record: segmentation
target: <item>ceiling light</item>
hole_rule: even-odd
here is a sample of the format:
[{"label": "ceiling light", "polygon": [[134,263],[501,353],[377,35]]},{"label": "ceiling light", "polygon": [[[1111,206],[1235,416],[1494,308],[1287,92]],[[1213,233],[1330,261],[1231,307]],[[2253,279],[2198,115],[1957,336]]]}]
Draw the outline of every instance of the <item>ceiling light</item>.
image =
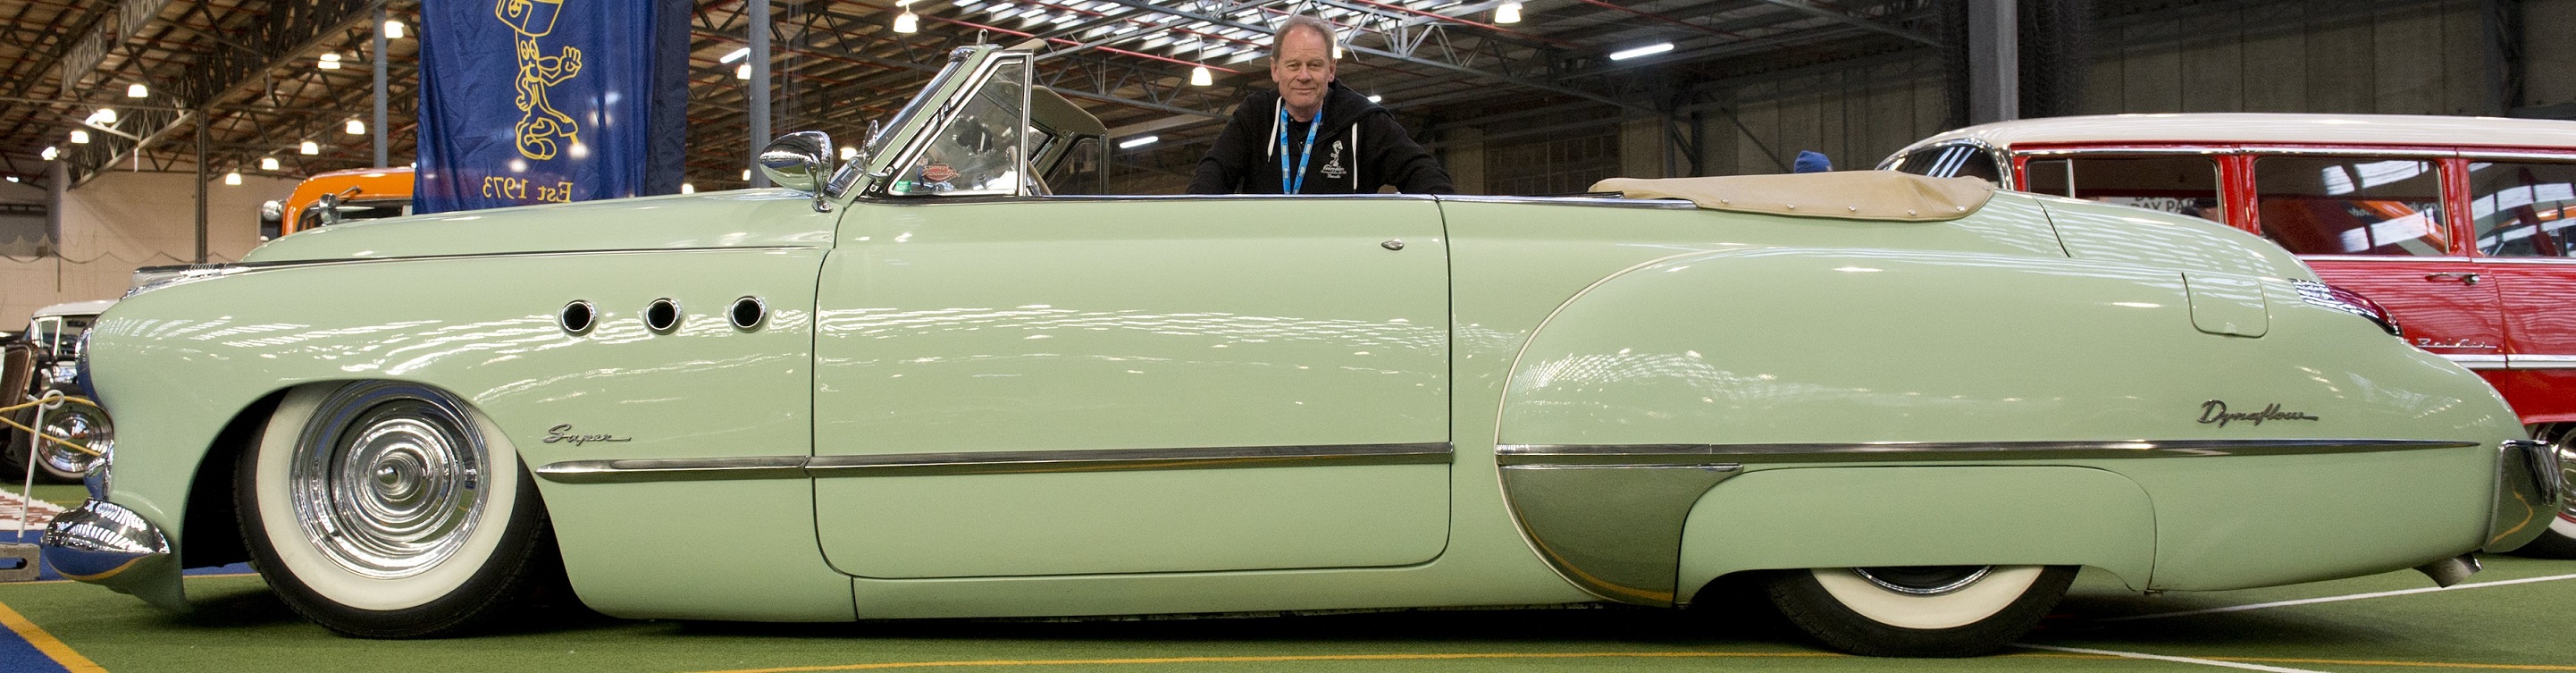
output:
[{"label": "ceiling light", "polygon": [[327,52],[320,55],[318,65],[319,69],[332,70],[340,69],[341,56],[334,52]]},{"label": "ceiling light", "polygon": [[853,146],[842,146],[839,150],[838,154],[840,159],[844,161],[848,161],[857,157],[857,147]]},{"label": "ceiling light", "polygon": [[1521,11],[1521,2],[1505,2],[1496,8],[1494,22],[1498,24],[1508,24],[1517,23],[1522,20]]},{"label": "ceiling light", "polygon": [[918,31],[918,16],[907,10],[895,18],[892,29],[897,33],[904,34],[910,34]]},{"label": "ceiling light", "polygon": [[261,170],[268,171],[275,171],[280,170],[280,162],[274,157],[262,157],[259,164]]},{"label": "ceiling light", "polygon": [[1190,77],[1190,84],[1193,86],[1208,86],[1212,84],[1212,73],[1206,66],[1203,65],[1194,67]]},{"label": "ceiling light", "polygon": [[1373,104],[1382,102],[1382,96],[1380,95],[1373,94],[1367,96],[1366,99]]},{"label": "ceiling light", "polygon": [[11,175],[6,177],[6,181],[13,183],[18,183],[22,181],[20,176],[15,175]]},{"label": "ceiling light", "polygon": [[76,144],[85,144],[90,142],[90,135],[84,130],[78,129],[70,130],[68,138],[70,142]]},{"label": "ceiling light", "polygon": [[685,182],[680,186],[680,194],[693,194],[695,191],[693,184]]},{"label": "ceiling light", "polygon": [[345,133],[349,135],[365,135],[367,131],[366,125],[362,120],[352,119],[346,122],[344,129]]},{"label": "ceiling light", "polygon": [[738,79],[747,80],[751,79],[751,64],[745,63],[737,66],[735,73]]},{"label": "ceiling light", "polygon": [[751,177],[751,172],[748,168],[742,171],[742,180],[749,181]]},{"label": "ceiling light", "polygon": [[401,39],[405,37],[405,25],[398,20],[393,20],[389,19],[383,23],[383,30],[386,38],[391,39]]},{"label": "ceiling light", "polygon": [[239,171],[235,170],[227,173],[223,178],[223,184],[230,186],[238,186],[242,184],[242,177]]},{"label": "ceiling light", "polygon": [[126,94],[127,98],[147,98],[149,95],[149,90],[147,85],[139,82],[131,84],[127,87]]},{"label": "ceiling light", "polygon": [[305,155],[318,155],[320,152],[318,142],[308,140],[301,143],[299,149],[299,153]]},{"label": "ceiling light", "polygon": [[750,51],[749,47],[743,47],[735,50],[726,54],[720,59],[720,63],[732,63],[743,59],[749,55]]},{"label": "ceiling light", "polygon": [[119,116],[113,108],[100,108],[87,119],[85,123],[100,125],[113,125],[118,122]]},{"label": "ceiling light", "polygon": [[58,148],[54,146],[47,146],[39,153],[43,160],[50,161],[54,160],[59,156],[60,152]]},{"label": "ceiling light", "polygon": [[1614,52],[1609,55],[1610,59],[1615,61],[1630,59],[1672,51],[1674,47],[1673,43],[1666,42]]},{"label": "ceiling light", "polygon": [[1117,144],[1120,149],[1130,149],[1159,142],[1159,137],[1155,135],[1147,135],[1123,141]]},{"label": "ceiling light", "polygon": [[894,5],[898,7],[907,7],[915,1],[913,0],[895,0]]}]

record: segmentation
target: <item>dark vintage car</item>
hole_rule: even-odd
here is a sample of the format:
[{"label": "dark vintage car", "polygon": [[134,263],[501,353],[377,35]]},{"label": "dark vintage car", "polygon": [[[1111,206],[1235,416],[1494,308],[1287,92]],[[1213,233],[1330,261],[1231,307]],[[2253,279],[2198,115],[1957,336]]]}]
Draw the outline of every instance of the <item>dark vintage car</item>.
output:
[{"label": "dark vintage car", "polygon": [[[27,328],[17,336],[0,342],[0,407],[12,407],[51,395],[76,396],[73,378],[84,335],[98,315],[116,302],[109,300],[52,304],[34,312]],[[48,409],[25,408],[7,412],[7,417],[19,426],[42,427],[47,434],[81,445],[106,436],[107,420],[93,408],[77,404],[57,404]],[[33,447],[38,479],[59,482],[78,481],[95,461],[92,455],[50,441]],[[13,484],[26,471],[31,439],[23,432],[0,424],[0,468]]]}]

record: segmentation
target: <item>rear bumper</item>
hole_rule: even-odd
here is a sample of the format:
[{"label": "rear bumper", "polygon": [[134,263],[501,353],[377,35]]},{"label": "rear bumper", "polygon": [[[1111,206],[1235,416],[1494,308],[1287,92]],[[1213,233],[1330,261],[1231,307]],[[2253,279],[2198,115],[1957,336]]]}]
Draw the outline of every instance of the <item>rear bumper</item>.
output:
[{"label": "rear bumper", "polygon": [[39,543],[45,561],[66,578],[106,586],[164,607],[181,607],[177,558],[166,534],[138,513],[105,501],[93,499],[57,517],[48,526]]},{"label": "rear bumper", "polygon": [[2501,443],[2498,465],[2498,485],[2487,541],[2482,550],[2494,553],[2508,552],[2523,546],[2547,530],[2559,512],[2567,495],[2559,456],[2548,444],[2534,440],[2507,440]]}]

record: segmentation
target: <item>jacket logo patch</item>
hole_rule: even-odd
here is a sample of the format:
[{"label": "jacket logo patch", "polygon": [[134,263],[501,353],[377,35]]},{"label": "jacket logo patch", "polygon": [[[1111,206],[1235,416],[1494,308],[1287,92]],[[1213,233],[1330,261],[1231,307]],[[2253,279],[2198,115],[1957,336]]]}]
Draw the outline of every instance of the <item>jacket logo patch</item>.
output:
[{"label": "jacket logo patch", "polygon": [[1334,141],[1330,148],[1327,163],[1321,167],[1320,172],[1323,177],[1330,179],[1338,179],[1346,177],[1348,173],[1340,160],[1344,146],[1342,141]]}]

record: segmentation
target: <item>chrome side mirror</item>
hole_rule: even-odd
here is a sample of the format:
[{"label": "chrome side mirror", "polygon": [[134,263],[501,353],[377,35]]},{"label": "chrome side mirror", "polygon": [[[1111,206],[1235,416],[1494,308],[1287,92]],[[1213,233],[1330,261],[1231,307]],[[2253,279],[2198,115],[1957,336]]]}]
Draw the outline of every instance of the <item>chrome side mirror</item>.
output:
[{"label": "chrome side mirror", "polygon": [[829,206],[820,188],[830,172],[833,147],[829,134],[819,131],[802,131],[782,136],[768,145],[759,155],[758,162],[762,171],[773,184],[812,194],[816,212],[829,212]]}]

